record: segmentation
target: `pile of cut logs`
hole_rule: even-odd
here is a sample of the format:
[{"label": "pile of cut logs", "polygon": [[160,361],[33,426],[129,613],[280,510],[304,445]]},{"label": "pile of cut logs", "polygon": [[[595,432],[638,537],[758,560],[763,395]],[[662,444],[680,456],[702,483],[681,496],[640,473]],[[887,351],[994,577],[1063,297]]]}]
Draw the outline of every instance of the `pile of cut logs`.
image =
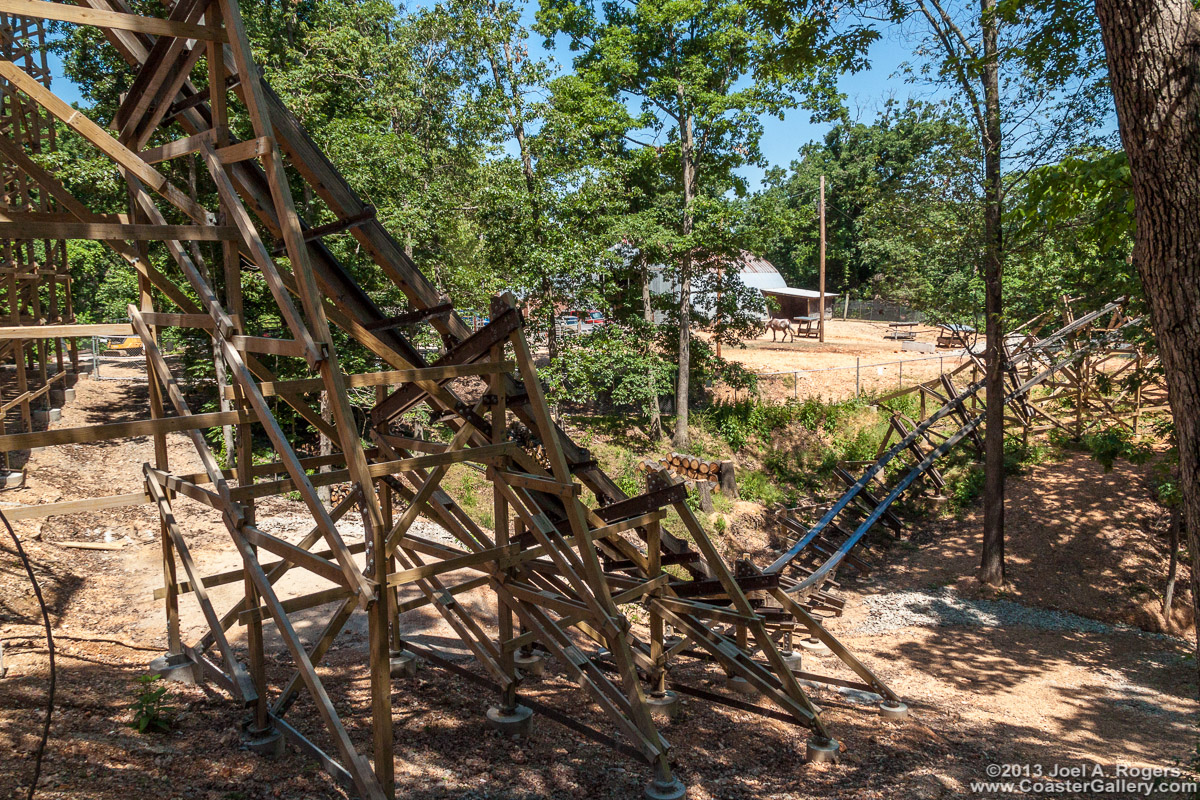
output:
[{"label": "pile of cut logs", "polygon": [[638,463],[637,469],[644,473],[651,473],[663,469],[685,480],[691,489],[694,485],[706,484],[708,488],[730,488],[733,484],[733,466],[731,462],[709,461],[675,451],[660,462],[649,458]]}]

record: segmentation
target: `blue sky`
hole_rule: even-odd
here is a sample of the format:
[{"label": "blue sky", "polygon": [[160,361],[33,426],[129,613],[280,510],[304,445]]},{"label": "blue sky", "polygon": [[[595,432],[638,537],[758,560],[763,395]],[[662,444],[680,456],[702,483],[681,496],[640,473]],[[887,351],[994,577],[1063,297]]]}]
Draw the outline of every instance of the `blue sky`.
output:
[{"label": "blue sky", "polygon": [[[885,38],[873,45],[869,55],[871,66],[868,70],[841,78],[839,86],[853,117],[869,120],[887,97],[894,96],[901,100],[915,96],[929,97],[935,92],[928,86],[907,84],[895,75],[900,64],[910,57],[909,49],[893,38]],[[811,124],[808,112],[799,109],[789,112],[782,120],[772,117],[765,117],[761,149],[768,163],[773,166],[787,166],[796,157],[798,149],[804,144],[821,138],[828,130],[828,124]],[[78,88],[62,76],[61,61],[51,53],[50,66],[54,79],[51,88],[69,104],[81,101]],[[565,70],[569,70],[572,55],[561,40],[556,47],[546,50],[542,45],[542,36],[531,34],[530,44],[533,55],[551,58]],[[740,171],[749,181],[752,189],[757,189],[765,170],[758,167],[747,167]],[[536,0],[527,4],[522,21],[528,26],[532,26]],[[431,5],[437,0],[410,0],[409,8]]]}]

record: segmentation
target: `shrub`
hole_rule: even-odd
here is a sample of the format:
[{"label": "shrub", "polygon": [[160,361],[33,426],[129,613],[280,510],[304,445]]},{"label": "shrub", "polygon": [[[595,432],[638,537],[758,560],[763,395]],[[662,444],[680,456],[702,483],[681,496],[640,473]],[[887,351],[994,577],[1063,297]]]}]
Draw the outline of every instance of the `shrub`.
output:
[{"label": "shrub", "polygon": [[973,505],[981,494],[984,483],[984,471],[981,467],[973,466],[948,479],[946,488],[953,508],[957,510],[963,510]]},{"label": "shrub", "polygon": [[[568,337],[562,342],[560,354],[548,367],[539,370],[540,377],[546,381],[549,394],[553,401],[598,406],[633,406],[643,413],[648,413],[650,401],[673,390],[675,371],[670,363],[646,344],[631,328],[613,324],[603,326],[585,336]],[[652,390],[650,379],[652,374],[655,382]]]},{"label": "shrub", "polygon": [[738,488],[742,499],[768,506],[784,501],[785,495],[783,491],[771,481],[769,477],[763,472],[758,470],[750,470],[740,474],[738,480]]},{"label": "shrub", "polygon": [[851,400],[827,404],[818,398],[808,398],[800,402],[790,401],[783,404],[765,404],[756,399],[714,403],[697,414],[698,423],[723,439],[735,450],[743,449],[756,440],[769,441],[773,431],[797,423],[809,431],[835,433],[856,413],[864,407],[860,402]]}]

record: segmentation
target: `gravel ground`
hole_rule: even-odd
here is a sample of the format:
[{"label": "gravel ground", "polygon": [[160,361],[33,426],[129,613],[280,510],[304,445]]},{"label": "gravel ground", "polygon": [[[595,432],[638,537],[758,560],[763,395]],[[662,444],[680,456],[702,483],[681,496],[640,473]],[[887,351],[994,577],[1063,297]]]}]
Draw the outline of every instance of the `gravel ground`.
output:
[{"label": "gravel ground", "polygon": [[1164,634],[1150,633],[1131,626],[1109,624],[1066,612],[1028,607],[1009,600],[966,599],[962,597],[950,586],[930,591],[904,591],[863,596],[862,601],[866,611],[865,619],[851,634],[876,634],[909,627],[941,627],[958,625],[972,627],[1002,627],[1021,625],[1037,629],[1106,634],[1120,631],[1156,638],[1175,639]]}]

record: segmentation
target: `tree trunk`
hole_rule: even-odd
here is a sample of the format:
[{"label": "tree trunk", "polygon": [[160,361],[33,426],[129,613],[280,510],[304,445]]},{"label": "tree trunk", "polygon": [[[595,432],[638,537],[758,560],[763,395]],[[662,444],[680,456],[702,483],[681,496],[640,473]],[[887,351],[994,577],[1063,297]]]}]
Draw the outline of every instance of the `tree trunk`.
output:
[{"label": "tree trunk", "polygon": [[687,450],[689,442],[688,430],[690,374],[690,306],[692,257],[690,238],[693,225],[692,201],[694,192],[693,135],[693,118],[685,112],[684,123],[681,127],[681,157],[684,206],[682,223],[685,245],[680,271],[679,330],[679,369],[676,392],[676,415],[673,445],[680,450]]},{"label": "tree trunk", "polygon": [[[322,390],[320,394],[320,416],[327,422],[331,422],[331,411],[328,391]],[[325,457],[332,455],[332,440],[323,433],[319,433],[319,456]],[[317,495],[321,502],[327,505],[331,503],[331,487],[326,485],[317,487]],[[319,468],[319,472],[324,473],[330,471],[330,466],[323,465]]]},{"label": "tree trunk", "polygon": [[[662,420],[662,412],[658,406],[658,383],[654,378],[654,370],[650,369],[646,374],[646,380],[650,386],[650,438],[656,441],[662,438],[663,433]],[[654,310],[650,304],[650,271],[646,264],[646,256],[642,254],[642,316],[648,327],[654,328]]]},{"label": "tree trunk", "polygon": [[[530,204],[531,218],[534,241],[540,245],[543,241],[542,221],[538,188],[538,181],[527,140],[527,135],[524,123],[524,106],[514,67],[514,55],[511,42],[506,40],[501,46],[503,54],[502,66],[493,47],[487,47],[487,56],[497,91],[503,95],[507,103],[505,110],[520,156],[523,175]],[[547,337],[548,354],[553,361],[558,355],[558,343],[555,323],[557,318],[553,288],[548,277],[543,276],[541,287],[544,299],[548,306],[549,323]]]},{"label": "tree trunk", "polygon": [[984,62],[982,72],[985,105],[984,156],[985,160],[984,269],[986,329],[986,402],[984,510],[983,544],[979,580],[997,587],[1005,581],[1004,549],[1004,366],[1002,280],[1004,249],[1002,225],[1001,129],[995,0],[981,0],[981,28],[983,32]]},{"label": "tree trunk", "polygon": [[[1178,444],[1183,505],[1183,526],[1189,553],[1200,553],[1200,316],[1195,312],[1200,306],[1200,86],[1197,81],[1200,64],[1200,16],[1189,0],[1097,0],[1096,7],[1102,32],[1123,145],[1129,160],[1136,208],[1136,235],[1134,258],[1150,307],[1152,321],[1165,373]],[[1193,603],[1200,601],[1200,569],[1191,569]]]},{"label": "tree trunk", "polygon": [[1182,516],[1181,511],[1177,505],[1171,508],[1169,527],[1169,558],[1167,579],[1164,590],[1163,607],[1166,631],[1170,632],[1172,624],[1173,599],[1175,590],[1177,576],[1180,534],[1180,529],[1182,525]]}]

